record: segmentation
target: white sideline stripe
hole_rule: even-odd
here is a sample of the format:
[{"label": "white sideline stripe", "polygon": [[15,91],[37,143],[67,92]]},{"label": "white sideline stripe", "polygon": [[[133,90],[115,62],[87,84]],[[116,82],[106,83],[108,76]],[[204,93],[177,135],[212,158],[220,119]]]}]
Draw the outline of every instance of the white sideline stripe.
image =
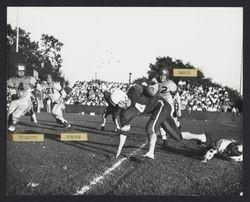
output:
[{"label": "white sideline stripe", "polygon": [[109,168],[101,175],[93,179],[89,184],[90,185],[86,185],[81,188],[81,190],[76,190],[78,191],[74,194],[72,195],[82,195],[92,188],[95,185],[105,178],[105,176],[109,175],[111,172],[121,165],[122,162],[128,159],[128,158],[129,157],[135,154],[143,148],[147,143],[146,141],[145,143],[140,146],[140,148],[139,148],[130,154],[129,155],[128,157],[124,157],[124,158],[121,159],[117,162],[110,168]]}]

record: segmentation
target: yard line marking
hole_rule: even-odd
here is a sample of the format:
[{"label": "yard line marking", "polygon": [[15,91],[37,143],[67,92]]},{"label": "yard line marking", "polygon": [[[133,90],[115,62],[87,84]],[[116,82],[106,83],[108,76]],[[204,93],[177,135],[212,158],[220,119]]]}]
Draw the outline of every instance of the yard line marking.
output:
[{"label": "yard line marking", "polygon": [[82,195],[92,188],[95,185],[100,182],[108,175],[114,170],[120,166],[122,162],[126,160],[131,156],[135,154],[141,150],[147,143],[148,142],[143,143],[140,147],[141,148],[139,148],[130,154],[129,155],[128,157],[125,157],[121,159],[117,162],[110,168],[106,169],[103,174],[93,179],[89,184],[90,185],[86,185],[81,188],[81,190],[76,190],[78,191],[74,194],[72,195]]}]

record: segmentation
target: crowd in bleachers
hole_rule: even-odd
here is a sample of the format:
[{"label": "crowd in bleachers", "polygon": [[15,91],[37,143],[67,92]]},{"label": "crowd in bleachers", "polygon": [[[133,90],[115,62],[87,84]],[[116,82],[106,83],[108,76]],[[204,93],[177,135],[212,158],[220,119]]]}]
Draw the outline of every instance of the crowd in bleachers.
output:
[{"label": "crowd in bleachers", "polygon": [[189,111],[201,111],[222,112],[227,112],[232,110],[232,107],[230,102],[229,95],[225,88],[221,87],[203,87],[202,85],[198,86],[193,86],[189,84],[188,84],[184,81],[179,81],[178,85],[181,99],[182,107],[183,110],[186,109]]},{"label": "crowd in bleachers", "polygon": [[103,92],[106,90],[110,91],[115,88],[119,88],[126,92],[129,88],[129,84],[125,83],[113,82],[97,81],[94,80],[90,81],[86,81],[80,82],[82,81],[77,81],[74,85],[71,91],[68,95],[66,99],[66,104],[78,104],[90,106],[106,106],[107,104],[103,96]]},{"label": "crowd in bleachers", "polygon": [[[222,87],[207,87],[190,85],[184,81],[179,81],[178,86],[181,102],[181,106],[182,110],[195,111],[225,112],[237,110],[233,107],[226,89]],[[107,106],[104,96],[103,92],[106,90],[110,91],[115,88],[119,88],[126,92],[129,88],[131,86],[127,83],[114,82],[98,81],[93,80],[91,81],[77,81],[72,88],[71,92],[67,96],[65,100],[65,105],[73,105],[77,104],[91,106]],[[7,96],[7,103],[9,103],[10,96]],[[7,89],[7,95],[9,94]]]},{"label": "crowd in bleachers", "polygon": [[[179,81],[178,85],[180,97],[181,98],[182,110],[186,109],[189,111],[197,111],[226,112],[232,110],[228,93],[225,88],[215,87],[211,87],[195,86],[188,84],[184,81]],[[77,81],[74,85],[71,92],[69,93],[65,104],[78,104],[90,106],[106,106],[107,104],[104,99],[103,94],[104,90],[110,91],[115,88],[120,88],[126,92],[129,88],[129,84],[125,83],[112,82],[98,81],[97,82],[93,80],[94,81]]]}]

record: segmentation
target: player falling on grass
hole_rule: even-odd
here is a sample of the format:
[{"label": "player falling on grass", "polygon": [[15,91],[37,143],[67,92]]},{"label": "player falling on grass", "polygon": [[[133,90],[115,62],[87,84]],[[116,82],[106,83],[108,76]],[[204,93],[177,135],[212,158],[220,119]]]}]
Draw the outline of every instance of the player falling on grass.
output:
[{"label": "player falling on grass", "polygon": [[239,162],[243,161],[243,145],[236,141],[232,139],[220,139],[218,140],[213,142],[210,146],[210,147],[204,156],[202,162],[207,162],[210,160],[216,155],[220,156],[220,157],[230,161],[234,161]]},{"label": "player falling on grass", "polygon": [[[164,67],[160,69],[159,74],[157,78],[153,78],[153,80],[157,81],[159,85],[159,89],[158,94],[159,95],[165,99],[171,106],[171,115],[175,122],[178,128],[180,125],[179,119],[181,116],[181,102],[180,97],[178,92],[178,88],[176,84],[168,77],[170,77],[170,73],[168,69]],[[166,148],[167,146],[167,138],[165,130],[162,128],[160,128],[160,132],[162,136],[163,142],[163,147]]]},{"label": "player falling on grass", "polygon": [[118,149],[116,154],[116,158],[118,158],[124,145],[128,135],[130,131],[130,123],[133,118],[142,114],[149,114],[150,117],[146,125],[146,131],[148,138],[149,147],[148,151],[144,156],[149,158],[154,159],[154,151],[157,138],[157,134],[159,131],[160,126],[172,137],[179,142],[181,139],[192,140],[196,140],[202,143],[206,144],[210,143],[210,138],[205,134],[193,134],[189,132],[181,132],[177,127],[174,120],[171,115],[171,106],[165,99],[158,95],[156,95],[158,91],[158,83],[150,82],[148,86],[136,85],[132,86],[129,90],[127,94],[118,90],[119,91],[114,91],[111,95],[111,99],[114,103],[119,105],[122,109],[120,115],[120,124],[121,122],[120,136]]},{"label": "player falling on grass", "polygon": [[119,120],[119,113],[121,108],[111,100],[111,91],[110,93],[104,85],[103,85],[101,90],[103,91],[105,101],[109,104],[108,105],[104,110],[103,114],[102,115],[101,131],[105,130],[106,120],[107,122],[107,118],[110,114],[112,117],[112,119],[116,126],[116,131],[120,129]]},{"label": "player falling on grass", "polygon": [[16,71],[16,76],[11,77],[7,82],[7,88],[9,88],[9,92],[11,97],[11,101],[9,106],[8,109],[7,115],[8,125],[8,130],[12,132],[14,132],[16,128],[16,126],[22,116],[24,116],[28,112],[31,117],[31,121],[35,123],[37,126],[37,121],[36,116],[34,112],[31,97],[33,97],[32,92],[36,85],[36,80],[34,77],[26,75],[26,65],[23,63],[18,63],[15,65]]},{"label": "player falling on grass", "polygon": [[64,129],[69,129],[71,128],[71,124],[69,124],[67,120],[64,119],[62,112],[64,106],[63,101],[66,96],[66,92],[64,90],[61,86],[60,83],[56,82],[53,81],[53,78],[51,74],[48,74],[47,77],[46,83],[42,86],[42,90],[45,95],[50,99],[52,104],[52,108],[51,112],[52,116],[56,118],[57,123],[61,124],[66,128]]}]

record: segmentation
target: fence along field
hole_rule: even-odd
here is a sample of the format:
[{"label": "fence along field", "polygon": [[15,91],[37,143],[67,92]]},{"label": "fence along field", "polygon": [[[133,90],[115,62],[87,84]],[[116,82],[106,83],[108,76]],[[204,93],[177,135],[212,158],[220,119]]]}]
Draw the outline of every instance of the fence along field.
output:
[{"label": "fence along field", "polygon": [[[235,163],[216,158],[207,163],[200,163],[201,156],[195,142],[184,141],[178,144],[174,140],[169,140],[169,149],[162,150],[160,137],[158,137],[154,161],[146,161],[139,156],[145,153],[147,148],[147,138],[144,129],[147,117],[136,118],[132,124],[132,132],[122,152],[122,157],[116,161],[114,157],[117,148],[119,135],[114,132],[115,126],[109,118],[107,128],[105,132],[98,130],[101,122],[100,115],[91,116],[66,113],[65,117],[72,122],[74,128],[72,132],[83,132],[88,134],[88,141],[60,141],[60,134],[65,132],[53,119],[49,114],[43,112],[38,114],[39,126],[35,128],[30,122],[29,117],[23,117],[17,131],[21,133],[44,133],[44,142],[14,142],[9,133],[7,140],[7,166],[6,191],[7,195],[130,195],[167,195],[171,196],[188,195],[240,195],[243,189],[243,168],[242,163]],[[215,120],[206,117],[201,120],[195,119],[195,114],[182,118],[182,130],[200,133],[204,131],[210,131],[215,138],[225,137],[241,140],[243,132],[241,117],[232,117],[229,112],[226,119],[224,114],[221,119]]]}]

